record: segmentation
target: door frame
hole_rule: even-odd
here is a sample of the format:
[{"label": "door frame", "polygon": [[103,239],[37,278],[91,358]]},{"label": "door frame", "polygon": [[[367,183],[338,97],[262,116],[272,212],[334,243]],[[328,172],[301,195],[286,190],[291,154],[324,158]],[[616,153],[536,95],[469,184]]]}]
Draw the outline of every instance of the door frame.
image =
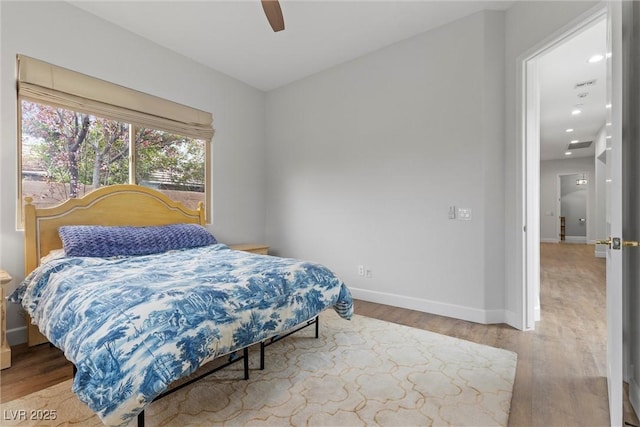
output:
[{"label": "door frame", "polygon": [[[558,44],[564,42],[604,17],[609,20],[614,18],[617,31],[621,31],[620,2],[602,2],[597,5],[571,22],[523,55],[518,58],[517,64],[520,80],[515,83],[520,102],[516,105],[517,115],[520,119],[519,126],[521,157],[523,167],[520,175],[522,196],[521,200],[523,211],[520,224],[523,234],[521,250],[522,274],[522,329],[529,330],[535,329],[535,321],[539,320],[540,274],[539,232],[540,224],[539,206],[540,202],[539,185],[540,176],[539,161],[539,103],[538,92],[539,88],[537,62],[541,55]],[[622,295],[610,295],[609,284],[607,285],[607,378],[611,424],[616,425],[622,424],[622,383],[617,384],[619,380],[628,379],[629,365],[628,349],[624,348],[621,342],[624,325],[622,312],[611,319],[611,305],[615,299],[622,301]],[[612,76],[613,91],[618,93],[614,101],[621,104],[620,89],[623,77],[622,68],[618,66],[617,75]],[[619,360],[620,375],[612,376],[612,361]],[[615,342],[612,341],[612,329],[620,332],[620,337],[615,336]],[[620,62],[621,52],[614,52],[615,60]],[[625,286],[623,278],[619,291],[624,292]],[[611,230],[614,234],[622,236],[620,230]],[[618,48],[622,48],[623,41],[617,40]],[[611,259],[607,250],[607,263]],[[621,123],[613,124],[621,129]],[[615,108],[620,111],[620,105]]]},{"label": "door frame", "polygon": [[534,330],[536,321],[540,321],[540,156],[540,115],[538,61],[544,54],[594,25],[607,16],[607,4],[603,2],[595,6],[560,29],[518,58],[517,66],[519,70],[518,90],[521,101],[518,105],[521,129],[520,140],[523,165],[522,174],[522,201],[523,211],[521,228],[523,232],[522,247],[522,330]]}]

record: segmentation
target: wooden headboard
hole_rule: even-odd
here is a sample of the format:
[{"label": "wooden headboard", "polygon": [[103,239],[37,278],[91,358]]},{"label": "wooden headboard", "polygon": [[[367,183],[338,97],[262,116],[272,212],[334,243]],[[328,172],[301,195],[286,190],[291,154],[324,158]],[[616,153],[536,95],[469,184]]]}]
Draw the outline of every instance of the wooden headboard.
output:
[{"label": "wooden headboard", "polygon": [[[32,197],[25,198],[25,277],[39,265],[40,259],[52,250],[62,248],[62,243],[58,234],[58,227],[65,225],[149,226],[182,223],[196,223],[205,226],[204,204],[200,202],[197,211],[187,208],[155,190],[137,185],[112,185],[95,190],[78,199],[70,199],[57,206],[48,208],[36,208],[32,203]],[[28,345],[32,346],[48,341],[28,319]]]},{"label": "wooden headboard", "polygon": [[58,227],[65,225],[147,226],[180,223],[196,223],[204,226],[205,222],[204,206],[201,201],[197,210],[187,208],[155,190],[137,185],[112,185],[95,190],[78,199],[70,199],[59,205],[48,208],[36,208],[29,197],[25,199],[27,203],[24,210],[25,214],[25,276],[39,265],[40,258],[46,255],[52,250],[62,248],[62,244],[58,234]]}]

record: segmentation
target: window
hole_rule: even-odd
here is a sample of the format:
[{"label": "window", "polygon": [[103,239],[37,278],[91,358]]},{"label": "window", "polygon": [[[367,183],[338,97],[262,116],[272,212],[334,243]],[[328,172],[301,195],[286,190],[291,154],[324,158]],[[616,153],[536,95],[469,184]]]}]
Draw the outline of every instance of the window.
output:
[{"label": "window", "polygon": [[[173,198],[178,198],[188,206],[193,205],[195,210],[199,201],[204,201],[199,194],[204,194],[205,181],[206,147],[203,141],[154,129],[140,128],[135,131],[135,181],[139,184],[163,190],[169,195]],[[175,197],[171,196],[168,190],[176,192]],[[186,193],[197,193],[192,195],[186,194],[181,196],[179,192]]]},{"label": "window", "polygon": [[70,198],[80,197],[96,188],[108,185],[130,183],[154,188],[193,209],[202,201],[209,207],[209,146],[213,132],[210,114],[26,57],[18,56],[18,83],[21,156],[20,167],[20,219],[25,196],[31,196],[38,207],[54,206]]}]

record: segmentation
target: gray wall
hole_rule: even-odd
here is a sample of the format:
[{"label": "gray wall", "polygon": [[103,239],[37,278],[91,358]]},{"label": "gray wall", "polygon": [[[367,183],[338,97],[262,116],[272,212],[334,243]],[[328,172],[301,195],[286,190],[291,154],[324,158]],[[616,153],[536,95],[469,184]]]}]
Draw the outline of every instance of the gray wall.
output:
[{"label": "gray wall", "polygon": [[[483,322],[503,321],[504,292],[503,269],[503,70],[503,13],[484,11],[359,58],[267,94],[267,240],[277,254],[317,260],[331,267],[347,282],[357,297]],[[448,220],[448,206],[472,208],[472,221]],[[357,265],[371,268],[372,278],[358,276]]]},{"label": "gray wall", "polygon": [[[516,85],[518,60],[600,3],[594,1],[538,2],[516,2],[504,15],[494,12],[477,14],[333,68],[267,94],[267,168],[268,172],[267,239],[278,253],[314,259],[326,263],[344,277],[360,298],[478,321],[505,321],[517,327],[524,327],[521,247],[523,240],[522,180],[524,168],[516,113],[521,97]],[[449,205],[473,208],[473,219],[469,223],[445,219]],[[368,279],[357,275],[357,265],[367,265],[374,274]]]},{"label": "gray wall", "polygon": [[[20,53],[116,83],[213,113],[216,132],[213,141],[213,207],[213,232],[222,242],[264,241],[264,149],[264,93],[225,75],[205,67],[63,2],[11,2],[1,1],[0,106],[1,133],[0,156],[0,190],[2,202],[0,206],[0,265],[15,277],[12,287],[23,277],[23,231],[16,231],[17,157],[15,69],[16,54]],[[25,324],[14,304],[9,304],[7,324],[12,342],[23,340],[21,327]]]}]

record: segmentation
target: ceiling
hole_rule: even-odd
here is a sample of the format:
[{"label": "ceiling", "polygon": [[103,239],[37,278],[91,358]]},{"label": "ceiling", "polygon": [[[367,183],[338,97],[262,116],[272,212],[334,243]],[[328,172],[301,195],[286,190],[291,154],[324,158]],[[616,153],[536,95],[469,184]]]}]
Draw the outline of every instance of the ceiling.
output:
[{"label": "ceiling", "polygon": [[76,6],[207,66],[222,72],[264,91],[273,89],[450,22],[484,9],[506,10],[512,1],[443,1],[407,0],[400,1],[280,0],[286,30],[274,34],[268,23],[259,0],[207,1],[81,1],[69,1]]},{"label": "ceiling", "polygon": [[[286,27],[284,31],[274,33],[267,22],[259,0],[209,1],[121,1],[97,1],[77,0],[69,3],[193,60],[264,91],[271,90],[484,9],[506,10],[514,1],[438,1],[418,0],[374,1],[360,0],[280,0]],[[604,118],[604,110],[598,107],[604,105],[604,61],[599,64],[587,64],[586,59],[596,52],[604,52],[604,28],[594,27],[545,56],[540,62],[541,90],[541,159],[565,158],[566,146],[571,139],[593,139]],[[581,102],[585,104],[582,116],[570,116],[570,110],[578,101],[574,83],[592,78],[597,78],[597,84]],[[592,149],[574,150],[574,157],[594,154]],[[564,130],[570,125],[577,131],[569,139]]]},{"label": "ceiling", "polygon": [[[606,59],[592,64],[587,61],[596,54],[606,56],[606,21],[604,17],[599,22],[544,55],[539,62],[540,94],[540,116],[541,160],[594,156],[596,135],[605,123],[606,117]],[[577,149],[570,142],[576,140],[580,142],[594,141],[590,147]],[[576,84],[594,81],[596,83],[576,88]],[[583,112],[578,115],[572,115],[571,111],[577,108]],[[569,134],[566,129],[575,129]],[[564,155],[568,151],[572,155]]]}]

